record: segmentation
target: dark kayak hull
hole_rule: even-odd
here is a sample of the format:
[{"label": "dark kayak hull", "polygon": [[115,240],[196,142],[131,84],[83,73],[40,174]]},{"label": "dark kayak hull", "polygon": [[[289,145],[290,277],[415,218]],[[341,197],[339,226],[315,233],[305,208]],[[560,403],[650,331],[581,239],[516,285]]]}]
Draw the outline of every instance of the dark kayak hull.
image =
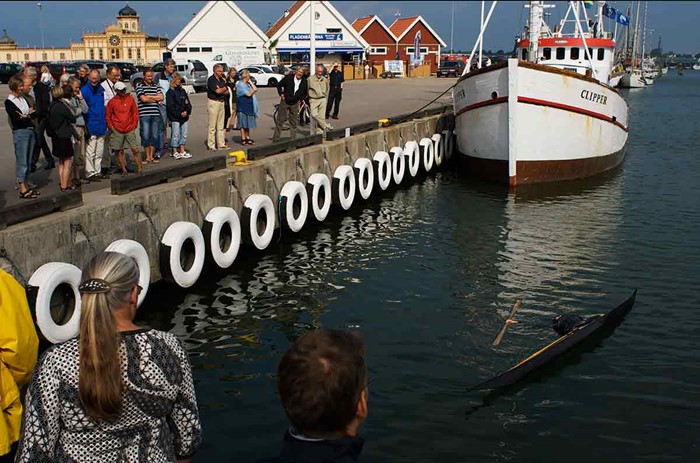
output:
[{"label": "dark kayak hull", "polygon": [[554,341],[522,361],[510,369],[486,381],[468,389],[470,391],[493,389],[509,386],[523,379],[530,374],[551,362],[576,346],[582,343],[598,332],[615,329],[634,305],[637,291],[635,290],[629,298],[617,307],[606,314],[591,317],[588,322]]}]

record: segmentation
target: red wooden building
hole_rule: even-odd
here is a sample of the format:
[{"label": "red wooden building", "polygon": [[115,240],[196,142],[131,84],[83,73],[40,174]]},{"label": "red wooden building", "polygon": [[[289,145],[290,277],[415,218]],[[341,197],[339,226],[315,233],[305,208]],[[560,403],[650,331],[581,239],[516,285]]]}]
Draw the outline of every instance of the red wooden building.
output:
[{"label": "red wooden building", "polygon": [[398,47],[398,41],[389,28],[377,15],[356,19],[352,24],[353,27],[370,46],[368,61],[374,64],[382,64],[386,60],[395,60]]},{"label": "red wooden building", "polygon": [[[414,51],[414,41],[418,30],[421,33],[420,52],[423,57],[423,62],[431,64],[431,72],[436,72],[440,61],[441,48],[446,47],[446,43],[442,39],[428,24],[421,16],[396,19],[389,29],[396,39],[400,60],[410,61]],[[371,46],[374,46],[372,42],[367,40]]]}]

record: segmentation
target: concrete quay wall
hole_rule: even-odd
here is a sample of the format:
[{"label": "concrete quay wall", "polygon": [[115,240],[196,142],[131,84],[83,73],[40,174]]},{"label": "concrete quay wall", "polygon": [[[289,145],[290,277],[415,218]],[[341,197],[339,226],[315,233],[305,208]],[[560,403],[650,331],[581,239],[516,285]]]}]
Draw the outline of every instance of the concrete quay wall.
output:
[{"label": "concrete quay wall", "polygon": [[[67,262],[81,268],[96,254],[118,239],[136,240],[144,246],[150,258],[152,282],[160,280],[159,258],[161,237],[171,224],[178,221],[188,221],[202,226],[204,216],[212,207],[223,206],[234,208],[240,217],[245,197],[257,193],[268,195],[277,204],[280,190],[287,181],[296,180],[305,183],[311,174],[321,172],[331,177],[339,165],[352,165],[360,157],[370,158],[378,151],[387,151],[396,146],[403,147],[407,141],[429,137],[448,127],[445,116],[436,115],[269,157],[244,166],[230,166],[226,169],[198,175],[118,196],[111,195],[106,189],[84,194],[84,205],[75,209],[50,215],[12,226],[0,232],[0,265],[25,284],[34,271],[47,262]],[[330,213],[343,213],[342,208],[333,206]],[[407,172],[403,183],[409,183],[411,178]],[[375,188],[372,195],[381,194],[381,189]],[[363,201],[356,193],[355,202]],[[277,216],[275,226],[279,227]]]}]

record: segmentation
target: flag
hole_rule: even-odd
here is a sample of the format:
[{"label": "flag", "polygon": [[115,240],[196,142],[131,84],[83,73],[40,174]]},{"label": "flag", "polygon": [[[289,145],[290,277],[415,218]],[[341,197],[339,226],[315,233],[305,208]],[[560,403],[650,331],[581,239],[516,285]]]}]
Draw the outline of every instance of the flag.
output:
[{"label": "flag", "polygon": [[611,19],[612,19],[616,20],[617,18],[618,11],[614,8],[608,5],[609,4],[604,4],[603,9],[603,15]]},{"label": "flag", "polygon": [[622,25],[625,26],[629,25],[629,17],[626,16],[618,11],[617,10],[616,19],[615,17],[616,21],[617,22]]},{"label": "flag", "polygon": [[586,0],[583,2],[586,9],[589,9],[593,7],[594,5],[594,1],[592,0]]}]

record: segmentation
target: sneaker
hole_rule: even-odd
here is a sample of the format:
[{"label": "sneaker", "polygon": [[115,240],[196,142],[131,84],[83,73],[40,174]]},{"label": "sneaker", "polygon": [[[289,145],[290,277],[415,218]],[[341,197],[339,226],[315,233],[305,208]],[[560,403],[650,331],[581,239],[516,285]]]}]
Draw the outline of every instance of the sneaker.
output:
[{"label": "sneaker", "polygon": [[172,155],[175,160],[184,159],[185,157],[183,153],[177,152]]},{"label": "sneaker", "polygon": [[181,153],[182,158],[188,159],[192,157],[191,153],[187,151],[183,151],[185,152]]},{"label": "sneaker", "polygon": [[334,130],[333,126],[330,124],[325,124],[327,125],[327,129],[325,130],[330,131]]}]

